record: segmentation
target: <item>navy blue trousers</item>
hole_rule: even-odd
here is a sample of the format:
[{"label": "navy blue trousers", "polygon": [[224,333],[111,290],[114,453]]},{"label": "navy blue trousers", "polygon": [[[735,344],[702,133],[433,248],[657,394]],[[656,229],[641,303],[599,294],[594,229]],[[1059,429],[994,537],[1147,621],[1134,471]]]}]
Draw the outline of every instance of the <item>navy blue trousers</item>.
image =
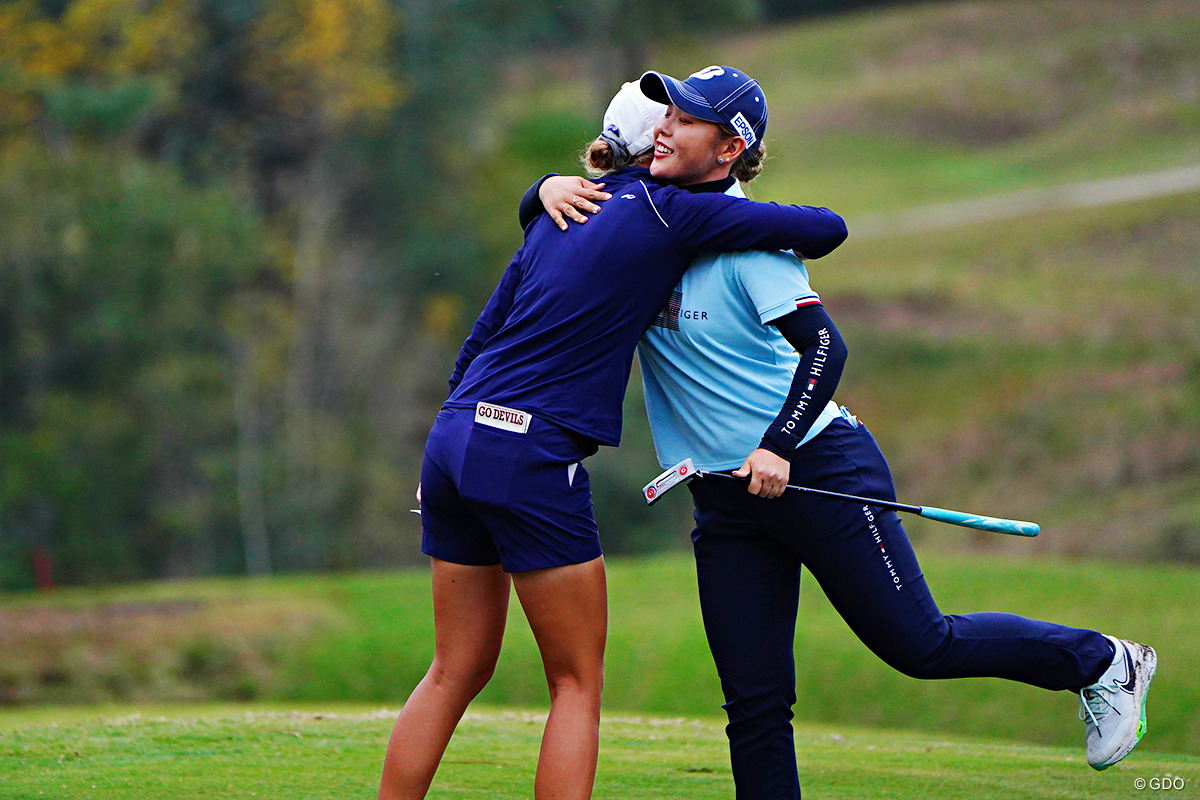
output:
[{"label": "navy blue trousers", "polygon": [[[931,595],[896,512],[795,492],[771,500],[749,495],[744,482],[709,477],[689,483],[695,503],[693,540],[704,625],[725,698],[732,766],[738,800],[792,800],[800,795],[791,722],[796,680],[793,650],[802,564],[814,576],[836,610],[865,645],[893,668],[915,678],[999,677],[1053,690],[1076,691],[1098,680],[1113,658],[1112,645],[1102,634],[995,612],[943,616]],[[793,456],[790,483],[862,496],[895,500],[892,478],[881,452],[865,426],[837,419]]]}]

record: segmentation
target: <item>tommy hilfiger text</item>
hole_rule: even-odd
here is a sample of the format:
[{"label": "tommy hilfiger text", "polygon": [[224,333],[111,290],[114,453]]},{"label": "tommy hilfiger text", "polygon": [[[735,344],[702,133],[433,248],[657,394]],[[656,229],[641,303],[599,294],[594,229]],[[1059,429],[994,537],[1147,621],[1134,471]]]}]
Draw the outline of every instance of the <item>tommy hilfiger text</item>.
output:
[{"label": "tommy hilfiger text", "polygon": [[813,398],[812,393],[816,387],[828,357],[828,349],[831,343],[831,336],[827,328],[822,328],[818,333],[818,348],[811,367],[807,375],[808,381],[799,401],[783,427],[783,432],[792,437],[797,434],[796,427],[803,416]]}]

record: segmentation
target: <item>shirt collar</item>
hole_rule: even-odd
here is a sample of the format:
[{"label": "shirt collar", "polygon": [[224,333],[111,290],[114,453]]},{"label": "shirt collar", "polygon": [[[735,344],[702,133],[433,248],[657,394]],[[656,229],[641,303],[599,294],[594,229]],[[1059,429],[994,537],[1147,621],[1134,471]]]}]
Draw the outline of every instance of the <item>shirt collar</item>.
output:
[{"label": "shirt collar", "polygon": [[725,193],[737,180],[731,176],[728,177],[716,180],[680,187],[694,193]]}]

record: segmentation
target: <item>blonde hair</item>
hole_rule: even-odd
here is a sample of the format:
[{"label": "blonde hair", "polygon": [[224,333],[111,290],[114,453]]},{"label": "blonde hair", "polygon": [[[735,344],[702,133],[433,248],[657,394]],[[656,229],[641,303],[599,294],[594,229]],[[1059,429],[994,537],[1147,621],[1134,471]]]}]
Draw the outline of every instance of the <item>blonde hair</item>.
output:
[{"label": "blonde hair", "polygon": [[621,167],[632,165],[644,165],[652,159],[653,149],[635,158],[620,158],[614,151],[610,143],[602,138],[597,138],[591,142],[587,148],[581,155],[580,160],[586,172],[592,177],[599,177]]}]

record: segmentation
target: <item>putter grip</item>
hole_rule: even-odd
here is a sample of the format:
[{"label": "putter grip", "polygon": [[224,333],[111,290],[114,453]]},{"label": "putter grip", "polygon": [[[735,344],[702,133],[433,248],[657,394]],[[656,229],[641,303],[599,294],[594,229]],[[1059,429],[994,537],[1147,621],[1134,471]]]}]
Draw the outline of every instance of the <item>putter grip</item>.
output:
[{"label": "putter grip", "polygon": [[1031,537],[1038,535],[1040,529],[1038,524],[1025,521],[1004,519],[971,514],[922,505],[919,515],[923,517],[942,522],[986,531]]}]

